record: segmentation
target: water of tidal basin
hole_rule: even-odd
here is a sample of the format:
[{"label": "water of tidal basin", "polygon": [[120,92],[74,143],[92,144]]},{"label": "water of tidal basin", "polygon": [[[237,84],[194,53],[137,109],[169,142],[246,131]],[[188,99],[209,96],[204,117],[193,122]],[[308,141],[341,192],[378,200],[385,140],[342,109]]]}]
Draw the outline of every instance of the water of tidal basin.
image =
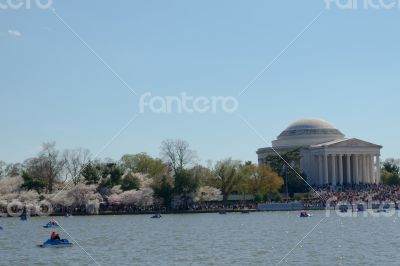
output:
[{"label": "water of tidal basin", "polygon": [[[100,265],[276,265],[325,215],[325,211],[315,211],[312,218],[298,218],[298,212],[263,212],[247,214],[199,214],[165,215],[160,219],[150,219],[148,215],[96,216],[57,218],[62,226],[90,253]],[[321,223],[282,263],[282,265],[400,265],[400,218],[397,214],[391,217],[370,217],[342,218],[336,215],[332,215]],[[37,217],[24,222],[16,218],[0,218],[0,224],[4,229],[0,231],[0,265],[95,265],[85,253],[76,245],[71,248],[39,248],[35,246],[46,240],[53,229],[42,228],[49,218]],[[58,228],[62,238],[67,235]]]}]

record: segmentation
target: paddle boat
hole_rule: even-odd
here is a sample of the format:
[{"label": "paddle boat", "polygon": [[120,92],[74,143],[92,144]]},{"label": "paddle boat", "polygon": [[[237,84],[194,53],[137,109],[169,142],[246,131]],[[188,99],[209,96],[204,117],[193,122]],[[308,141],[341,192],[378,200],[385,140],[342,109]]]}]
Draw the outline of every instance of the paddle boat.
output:
[{"label": "paddle boat", "polygon": [[150,217],[153,219],[157,219],[162,217],[160,213],[157,213],[152,216]]},{"label": "paddle boat", "polygon": [[71,243],[66,239],[48,239],[48,240],[43,243],[44,244],[38,245],[38,246],[42,248],[49,247],[70,247],[74,245]]},{"label": "paddle boat", "polygon": [[300,217],[304,218],[307,217],[311,217],[312,215],[306,211],[304,211],[300,213]]},{"label": "paddle boat", "polygon": [[47,228],[58,227],[60,226],[55,222],[50,222],[52,221],[48,222],[45,226],[44,224],[43,228]]}]

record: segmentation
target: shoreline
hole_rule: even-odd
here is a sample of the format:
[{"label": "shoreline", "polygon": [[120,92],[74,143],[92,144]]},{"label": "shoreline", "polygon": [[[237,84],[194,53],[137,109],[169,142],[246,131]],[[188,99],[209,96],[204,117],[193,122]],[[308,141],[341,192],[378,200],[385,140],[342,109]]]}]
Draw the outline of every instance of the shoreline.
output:
[{"label": "shoreline", "polygon": [[[292,202],[290,203],[269,203],[259,204],[257,208],[235,209],[214,209],[192,210],[156,210],[134,211],[123,211],[101,210],[97,213],[74,212],[70,212],[71,216],[95,216],[99,215],[103,216],[116,215],[154,215],[155,213],[166,214],[194,214],[215,213],[220,214],[235,213],[246,214],[256,212],[288,212],[311,211],[319,211],[324,210],[348,212],[356,212],[368,210],[386,211],[391,209],[398,210],[395,204],[386,204],[382,206],[381,204],[343,204],[329,207],[323,206],[311,206],[303,205],[303,203],[297,202]],[[33,214],[27,214],[28,217],[46,216],[55,217],[61,217],[65,216],[65,212],[53,212],[53,213],[41,215]],[[20,217],[21,213],[16,213],[14,216],[7,213],[2,213],[0,217],[4,218],[11,217]]]},{"label": "shoreline", "polygon": [[[302,208],[304,209],[293,210],[295,209],[289,210],[282,209],[278,210],[262,210],[256,209],[234,210],[230,209],[210,210],[191,210],[169,211],[154,211],[132,212],[117,212],[107,211],[99,212],[98,214],[82,213],[79,212],[71,214],[71,217],[76,216],[102,216],[137,215],[154,215],[155,213],[166,214],[205,214],[210,213],[219,214],[221,213],[226,214],[231,213],[246,214],[258,212],[287,212],[285,211],[295,212],[305,210],[315,210],[313,211],[321,210],[325,210],[325,208]],[[66,216],[62,213],[53,213],[48,215],[43,215],[41,216],[58,217],[62,217]],[[5,216],[0,216],[2,218],[10,218],[12,217],[19,218],[19,216],[14,216],[9,215]],[[28,215],[28,217],[38,217],[41,215]]]}]

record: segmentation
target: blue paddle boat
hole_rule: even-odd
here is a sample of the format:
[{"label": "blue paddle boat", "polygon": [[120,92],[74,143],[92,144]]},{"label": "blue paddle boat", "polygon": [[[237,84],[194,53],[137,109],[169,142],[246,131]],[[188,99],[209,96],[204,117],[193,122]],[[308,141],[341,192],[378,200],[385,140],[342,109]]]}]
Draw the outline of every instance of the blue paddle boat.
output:
[{"label": "blue paddle boat", "polygon": [[71,247],[74,245],[71,243],[66,239],[48,239],[48,240],[43,243],[44,244],[38,245],[38,246],[42,248],[49,247]]},{"label": "blue paddle boat", "polygon": [[44,228],[48,228],[59,227],[59,226],[56,222],[55,224],[49,223],[47,223],[47,224],[42,227]]},{"label": "blue paddle boat", "polygon": [[150,217],[153,219],[157,219],[162,217],[160,213],[157,213],[152,216]]}]

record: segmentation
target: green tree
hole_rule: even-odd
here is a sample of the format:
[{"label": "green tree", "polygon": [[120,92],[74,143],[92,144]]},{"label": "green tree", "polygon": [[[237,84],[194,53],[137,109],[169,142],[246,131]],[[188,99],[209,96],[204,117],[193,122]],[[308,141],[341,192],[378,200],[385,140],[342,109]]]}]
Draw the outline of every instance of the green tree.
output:
[{"label": "green tree", "polygon": [[58,181],[61,173],[63,169],[65,162],[61,157],[59,151],[55,147],[55,143],[44,143],[41,151],[37,157],[30,159],[26,160],[24,164],[25,166],[25,170],[32,180],[36,181],[37,180],[45,184],[47,192],[52,192],[54,184]]},{"label": "green tree", "polygon": [[257,203],[261,202],[263,200],[263,196],[259,194],[255,194],[254,197],[254,201]]},{"label": "green tree", "polygon": [[100,185],[102,187],[108,187],[110,188],[117,185],[120,185],[122,180],[123,171],[120,165],[119,165],[115,163],[106,163],[100,167],[101,169],[101,175],[103,179],[103,180]]},{"label": "green tree", "polygon": [[300,148],[296,148],[288,151],[280,154],[280,155],[276,154],[272,154],[267,156],[265,160],[269,167],[271,167],[273,171],[279,174],[282,174],[288,166],[287,163],[291,165],[299,164],[298,163],[301,158],[300,152]]},{"label": "green tree", "polygon": [[38,179],[34,179],[30,176],[28,172],[24,171],[22,173],[22,177],[24,181],[22,188],[26,189],[27,190],[35,190],[39,193],[41,193],[46,187],[46,183],[42,180]]},{"label": "green tree", "polygon": [[214,186],[220,189],[223,197],[223,201],[226,206],[228,196],[236,189],[237,189],[246,174],[245,168],[240,167],[242,166],[240,161],[236,161],[229,158],[221,161],[217,162],[214,168],[215,184]]},{"label": "green tree", "polygon": [[258,194],[259,195],[264,195],[268,193],[274,193],[278,192],[281,188],[284,182],[282,177],[281,177],[275,172],[271,168],[264,166],[258,166],[252,165],[250,169],[250,177],[244,180],[247,184],[249,192],[254,195]]},{"label": "green tree", "polygon": [[274,198],[273,196],[273,200],[277,202],[281,202],[283,199],[280,193],[275,193]]},{"label": "green tree", "polygon": [[199,165],[197,165],[190,169],[191,174],[196,178],[199,180],[201,186],[212,186],[215,184],[214,179],[215,181],[215,177],[213,171],[206,167]]},{"label": "green tree", "polygon": [[127,154],[121,157],[121,165],[124,170],[129,170],[150,175],[152,177],[162,177],[167,171],[167,167],[161,159],[153,158],[145,153],[133,154],[135,155]]},{"label": "green tree", "polygon": [[283,153],[278,156],[277,154],[273,154],[266,157],[266,162],[272,169],[275,172],[282,176],[284,180],[284,185],[280,191],[284,192],[286,185],[286,178],[287,182],[288,190],[290,194],[301,192],[308,192],[309,188],[305,181],[307,177],[301,170],[298,166],[301,158],[300,152],[300,148],[295,148]]},{"label": "green tree", "polygon": [[100,174],[97,168],[95,167],[93,162],[89,162],[83,169],[82,168],[81,175],[85,178],[86,184],[96,184],[99,182],[100,178]]},{"label": "green tree", "polygon": [[140,181],[138,177],[133,174],[133,173],[130,172],[124,176],[121,183],[121,189],[124,191],[136,189],[139,189],[140,187]]},{"label": "green tree", "polygon": [[191,171],[185,169],[181,169],[176,172],[175,171],[174,180],[174,194],[180,196],[183,201],[184,201],[186,207],[188,204],[188,202],[192,193],[196,192],[200,184],[199,179],[194,176]]},{"label": "green tree", "polygon": [[163,201],[164,206],[169,209],[171,207],[171,203],[172,199],[173,191],[172,181],[168,180],[167,176],[164,175],[161,180],[160,184],[156,185],[153,186],[154,193],[156,197],[161,198]]},{"label": "green tree", "polygon": [[385,161],[383,165],[383,169],[381,169],[385,172],[391,173],[398,174],[400,173],[400,167],[394,163],[390,161]]},{"label": "green tree", "polygon": [[391,185],[400,185],[400,170],[399,166],[390,161],[386,161],[383,165],[381,171],[382,181],[384,184]]},{"label": "green tree", "polygon": [[[294,166],[293,169],[288,167],[284,173],[283,176],[284,180],[285,180],[287,176],[288,187],[288,191],[291,198],[292,197],[294,193],[304,193],[309,192],[309,187],[305,181],[303,180],[307,180],[307,177],[305,173],[300,171],[302,170],[297,166]],[[281,190],[280,190],[282,193],[287,191],[286,190],[285,186],[282,186]]]}]

